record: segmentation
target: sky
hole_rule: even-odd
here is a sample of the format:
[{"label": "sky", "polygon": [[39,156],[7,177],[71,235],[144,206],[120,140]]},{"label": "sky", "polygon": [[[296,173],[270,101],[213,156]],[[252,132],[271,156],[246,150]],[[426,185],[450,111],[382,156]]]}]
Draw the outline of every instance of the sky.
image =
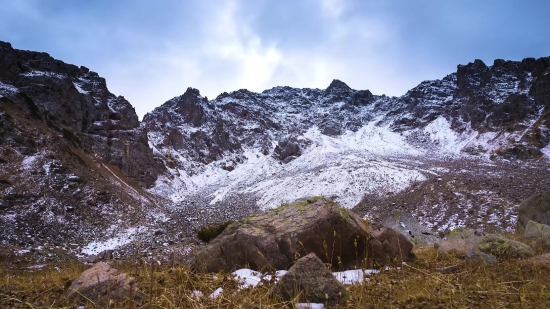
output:
[{"label": "sky", "polygon": [[400,96],[424,80],[439,79],[455,71],[457,65],[480,59],[490,66],[494,59],[519,60],[528,57],[550,56],[550,40],[546,37],[550,24],[550,1],[498,0],[464,0],[456,1],[434,0],[281,0],[277,1],[261,0],[93,0],[58,1],[54,0],[1,0],[0,40],[10,42],[14,48],[46,52],[55,58],[77,65],[83,65],[105,77],[110,91],[117,95],[122,95],[133,104],[140,118],[173,97],[183,94],[188,87],[198,88],[202,95],[212,99],[221,93],[245,89],[258,92],[278,86],[326,89],[333,79],[340,79],[354,89],[367,89],[378,95]]}]

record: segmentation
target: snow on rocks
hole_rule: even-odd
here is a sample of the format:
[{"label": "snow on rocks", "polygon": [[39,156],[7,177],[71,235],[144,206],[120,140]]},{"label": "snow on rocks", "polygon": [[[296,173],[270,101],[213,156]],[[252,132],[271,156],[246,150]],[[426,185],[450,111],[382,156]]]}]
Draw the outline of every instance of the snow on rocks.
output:
[{"label": "snow on rocks", "polygon": [[2,83],[0,80],[0,95],[7,95],[18,92],[20,90],[14,86],[8,84]]},{"label": "snow on rocks", "polygon": [[82,248],[81,253],[85,255],[90,255],[97,254],[106,250],[111,250],[116,249],[133,241],[138,233],[143,232],[145,228],[143,226],[138,228],[130,228],[120,232],[117,236],[112,237],[102,241],[92,241]]}]

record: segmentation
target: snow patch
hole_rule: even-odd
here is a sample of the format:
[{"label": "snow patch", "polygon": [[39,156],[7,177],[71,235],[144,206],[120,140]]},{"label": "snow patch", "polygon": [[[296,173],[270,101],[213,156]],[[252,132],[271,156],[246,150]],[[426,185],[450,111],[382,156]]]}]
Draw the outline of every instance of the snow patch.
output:
[{"label": "snow patch", "polygon": [[0,82],[0,94],[6,95],[9,94],[15,93],[19,91],[19,89],[11,85]]},{"label": "snow patch", "polygon": [[40,157],[38,156],[28,156],[24,158],[22,162],[23,169],[27,170],[31,170],[33,167],[34,162]]},{"label": "snow patch", "polygon": [[79,93],[84,94],[88,94],[89,92],[81,88],[81,87],[78,83],[74,82],[73,83],[74,87],[76,88]]},{"label": "snow patch", "polygon": [[116,236],[103,241],[94,241],[89,243],[82,249],[81,253],[85,255],[90,255],[97,254],[103,251],[108,250],[113,250],[119,247],[127,244],[134,240],[137,234],[143,231],[145,228],[141,227],[139,228],[130,228],[122,232]]}]

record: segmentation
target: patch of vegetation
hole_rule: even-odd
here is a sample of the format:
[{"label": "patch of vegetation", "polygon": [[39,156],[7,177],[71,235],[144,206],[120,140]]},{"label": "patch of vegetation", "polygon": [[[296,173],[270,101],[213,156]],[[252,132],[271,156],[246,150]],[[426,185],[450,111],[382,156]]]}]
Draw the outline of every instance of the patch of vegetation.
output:
[{"label": "patch of vegetation", "polygon": [[205,226],[199,229],[196,233],[197,236],[201,241],[208,242],[220,235],[227,227],[233,223],[235,222],[233,221],[225,221],[227,222],[206,226]]},{"label": "patch of vegetation", "polygon": [[466,238],[471,236],[472,235],[472,231],[470,229],[461,227],[459,228],[453,229],[447,236],[448,239],[452,239],[454,238],[461,237]]},{"label": "patch of vegetation", "polygon": [[346,209],[343,207],[339,207],[339,211],[340,215],[345,221],[349,223],[350,221],[351,223],[351,218],[348,213]]},{"label": "patch of vegetation", "polygon": [[80,139],[71,131],[65,128],[62,129],[63,137],[77,145],[81,147],[82,147],[82,144]]},{"label": "patch of vegetation", "polygon": [[268,210],[268,213],[273,214],[277,214],[281,212],[287,207],[290,205],[288,204],[283,204],[281,205],[276,208],[275,208]]},{"label": "patch of vegetation", "polygon": [[298,214],[302,214],[307,210],[307,206],[310,204],[317,202],[319,200],[325,198],[322,196],[314,196],[303,201],[290,204],[294,206],[298,209]]},{"label": "patch of vegetation", "polygon": [[[458,265],[464,261],[450,255],[442,254],[432,247],[416,250],[417,259],[402,266],[401,270],[392,269],[370,276],[368,280],[347,287],[349,294],[346,305],[338,308],[521,308],[550,308],[550,291],[547,287],[547,275],[550,271],[550,264],[537,264],[518,261],[504,261],[496,265],[466,266],[462,265],[445,272],[439,272],[442,267]],[[265,282],[253,288],[241,289],[237,281],[226,273],[208,274],[197,273],[184,266],[153,265],[143,259],[139,259],[139,266],[133,261],[114,262],[115,267],[135,278],[135,282],[143,293],[141,308],[255,308],[261,303],[263,308],[296,308],[296,300],[287,302],[270,292],[274,282]],[[32,271],[10,270],[0,267],[0,308],[26,308],[75,307],[64,296],[69,285],[87,267],[81,264],[58,265],[60,270],[53,268]],[[223,291],[219,298],[210,298],[209,294],[221,287]],[[125,304],[113,304],[109,308],[136,308]],[[86,308],[100,308],[92,304],[86,304]]]}]

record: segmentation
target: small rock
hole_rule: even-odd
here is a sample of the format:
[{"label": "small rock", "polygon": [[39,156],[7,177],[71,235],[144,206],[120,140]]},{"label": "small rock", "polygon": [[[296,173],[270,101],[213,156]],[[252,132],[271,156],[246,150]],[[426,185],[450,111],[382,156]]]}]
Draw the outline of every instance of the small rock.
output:
[{"label": "small rock", "polygon": [[281,295],[284,300],[292,300],[299,295],[299,302],[323,303],[329,306],[334,306],[338,304],[344,304],[347,298],[347,292],[344,286],[339,282],[336,279],[323,263],[314,253],[310,253],[297,261],[281,279],[273,289],[273,291]]},{"label": "small rock", "polygon": [[471,250],[466,253],[465,258],[466,264],[470,265],[475,264],[482,264],[493,265],[497,263],[497,260],[495,256],[490,254],[487,254],[483,252],[479,252],[475,250]]},{"label": "small rock", "polygon": [[526,237],[543,238],[550,238],[550,226],[543,224],[530,220],[525,227],[525,231],[524,234]]},{"label": "small rock", "polygon": [[82,305],[91,301],[102,307],[107,307],[111,300],[115,302],[131,302],[140,303],[141,299],[141,295],[137,290],[134,283],[134,279],[119,271],[104,262],[100,262],[82,273],[79,278],[75,279],[67,291],[67,297],[72,302],[77,302]]},{"label": "small rock", "polygon": [[460,269],[461,265],[453,265],[444,267],[438,268],[436,268],[436,271],[442,273],[447,274],[445,273],[450,273],[459,269]]}]

